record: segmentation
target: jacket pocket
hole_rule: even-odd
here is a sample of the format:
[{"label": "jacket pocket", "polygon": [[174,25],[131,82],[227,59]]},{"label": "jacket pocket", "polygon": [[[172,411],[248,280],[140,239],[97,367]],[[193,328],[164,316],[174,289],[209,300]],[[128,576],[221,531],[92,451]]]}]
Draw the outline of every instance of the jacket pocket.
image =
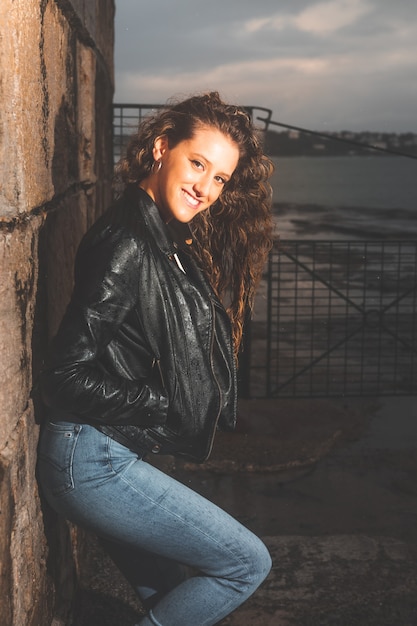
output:
[{"label": "jacket pocket", "polygon": [[38,467],[39,478],[43,488],[54,496],[60,496],[66,494],[74,489],[73,469],[73,460],[79,436],[82,429],[82,425],[68,422],[62,422],[58,423],[48,422],[44,426],[41,435],[38,452],[38,456],[39,460]]}]

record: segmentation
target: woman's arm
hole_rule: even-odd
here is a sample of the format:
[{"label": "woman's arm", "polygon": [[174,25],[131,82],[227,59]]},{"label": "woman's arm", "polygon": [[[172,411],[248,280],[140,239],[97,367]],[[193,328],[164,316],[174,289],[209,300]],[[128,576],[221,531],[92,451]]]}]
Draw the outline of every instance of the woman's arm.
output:
[{"label": "woman's arm", "polygon": [[112,340],[139,297],[138,290],[141,253],[136,239],[129,235],[121,236],[119,231],[116,237],[108,228],[108,233],[91,246],[82,245],[77,256],[75,286],[72,298],[52,345],[51,356],[47,367],[41,375],[41,385],[44,401],[49,407],[61,410],[91,422],[143,425],[147,426],[165,423],[168,409],[168,398],[158,375],[134,380],[107,372],[100,361],[100,356]]}]

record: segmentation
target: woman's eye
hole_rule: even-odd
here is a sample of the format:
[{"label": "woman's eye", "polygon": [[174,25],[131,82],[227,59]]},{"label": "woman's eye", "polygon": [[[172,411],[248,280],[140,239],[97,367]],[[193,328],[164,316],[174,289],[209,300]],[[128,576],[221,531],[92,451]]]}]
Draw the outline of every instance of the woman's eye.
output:
[{"label": "woman's eye", "polygon": [[195,167],[199,169],[202,169],[203,168],[203,164],[199,161],[197,160],[193,160],[192,162]]},{"label": "woman's eye", "polygon": [[217,176],[216,175],[215,180],[218,182],[223,185],[227,184],[226,183],[226,180],[222,177],[221,176]]}]

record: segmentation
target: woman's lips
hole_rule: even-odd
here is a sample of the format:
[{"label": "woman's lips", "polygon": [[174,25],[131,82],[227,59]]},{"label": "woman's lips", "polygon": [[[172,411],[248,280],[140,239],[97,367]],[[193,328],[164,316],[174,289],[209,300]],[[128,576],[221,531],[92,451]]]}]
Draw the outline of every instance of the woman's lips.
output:
[{"label": "woman's lips", "polygon": [[188,204],[192,206],[193,208],[197,208],[201,205],[201,201],[197,199],[184,189],[183,188],[183,193]]}]

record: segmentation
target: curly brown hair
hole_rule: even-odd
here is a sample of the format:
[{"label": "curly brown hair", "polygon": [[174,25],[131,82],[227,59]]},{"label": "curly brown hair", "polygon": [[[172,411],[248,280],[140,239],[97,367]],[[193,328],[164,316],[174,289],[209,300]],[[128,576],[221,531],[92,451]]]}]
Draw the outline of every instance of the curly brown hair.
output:
[{"label": "curly brown hair", "polygon": [[116,166],[116,181],[125,185],[140,182],[149,176],[154,161],[153,152],[154,142],[159,137],[166,135],[170,149],[185,140],[192,138],[196,130],[203,127],[215,128],[233,141],[239,149],[239,161],[234,173],[215,203],[195,217],[190,224],[194,238],[192,250],[195,257],[202,267],[216,293],[224,301],[232,323],[234,346],[237,353],[242,337],[244,321],[248,310],[252,309],[256,287],[259,283],[272,240],[271,189],[268,180],[273,170],[272,163],[263,153],[259,134],[253,126],[249,115],[243,108],[224,103],[216,91],[205,94],[197,95],[159,110],[155,116],[146,118],[128,145],[126,155]]}]

